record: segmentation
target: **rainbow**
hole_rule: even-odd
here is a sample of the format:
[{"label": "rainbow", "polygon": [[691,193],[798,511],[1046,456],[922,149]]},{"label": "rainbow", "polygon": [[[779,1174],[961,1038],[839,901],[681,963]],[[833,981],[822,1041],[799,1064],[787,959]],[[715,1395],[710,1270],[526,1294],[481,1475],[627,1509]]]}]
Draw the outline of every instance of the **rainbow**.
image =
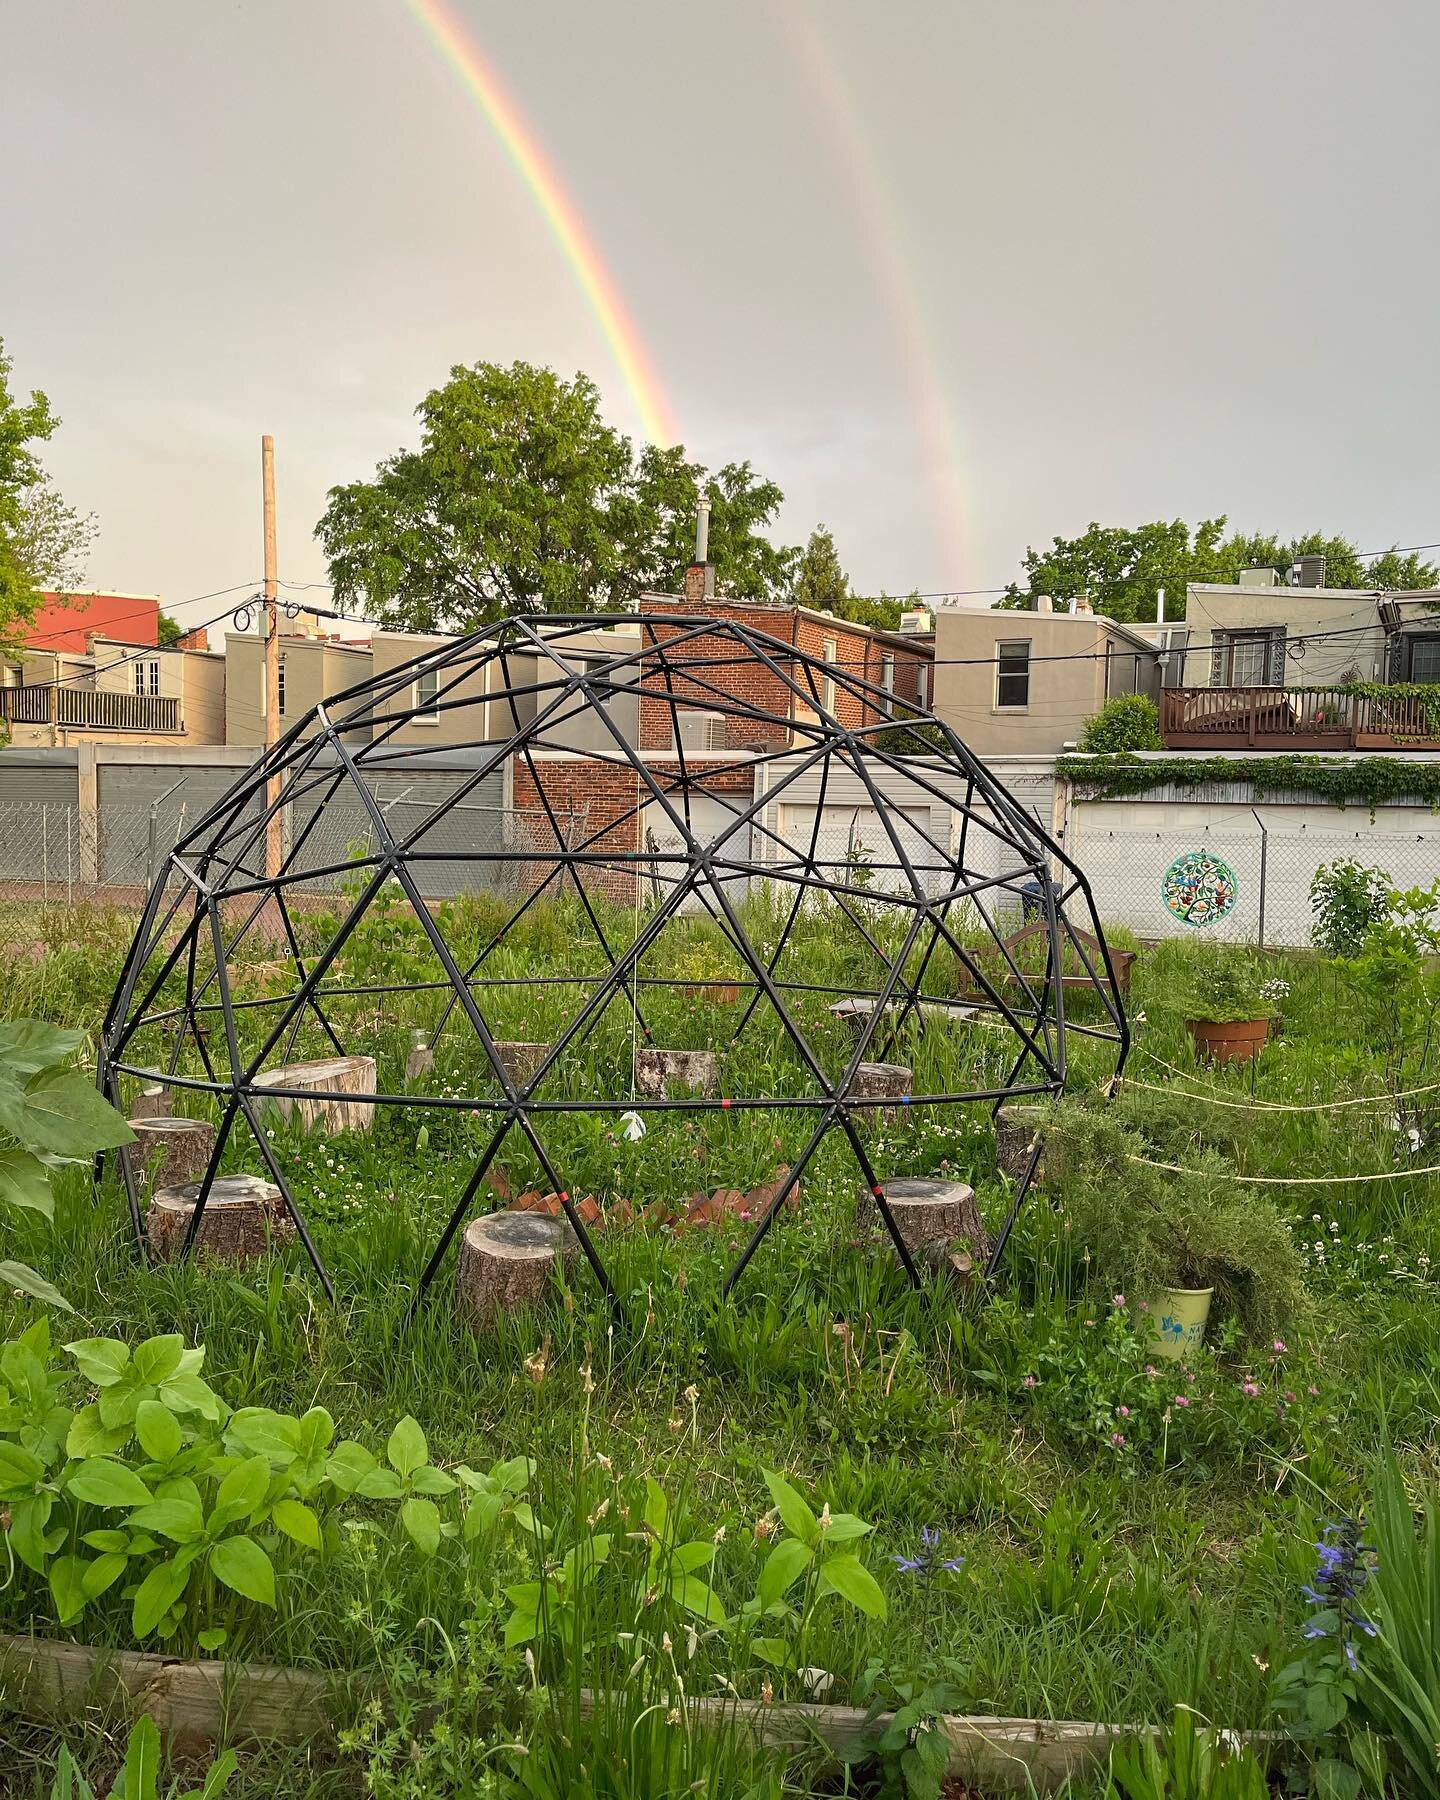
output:
[{"label": "rainbow", "polygon": [[922,442],[933,520],[932,530],[949,582],[963,587],[970,572],[961,471],[964,463],[960,432],[944,400],[943,362],[906,254],[895,227],[899,209],[887,199],[878,158],[859,125],[865,113],[848,88],[807,0],[778,0],[771,10],[804,77],[802,84],[836,164],[844,173],[856,221],[867,246],[868,258],[893,321]]},{"label": "rainbow", "polygon": [[452,7],[443,0],[403,0],[406,7],[480,109],[515,170],[533,198],[598,323],[645,434],[649,441],[666,446],[677,441],[671,411],[642,341],[615,282],[577,208],[514,101],[505,94],[498,75]]}]

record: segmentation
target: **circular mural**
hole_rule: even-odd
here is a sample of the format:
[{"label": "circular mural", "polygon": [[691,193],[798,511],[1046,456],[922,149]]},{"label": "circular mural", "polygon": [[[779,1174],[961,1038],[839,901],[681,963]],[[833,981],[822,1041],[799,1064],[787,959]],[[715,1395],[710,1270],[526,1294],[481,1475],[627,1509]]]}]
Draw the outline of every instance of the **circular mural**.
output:
[{"label": "circular mural", "polygon": [[1202,927],[1217,923],[1233,910],[1237,896],[1237,879],[1231,866],[1222,858],[1207,850],[1194,850],[1177,857],[1162,877],[1162,898],[1167,909],[1174,917],[1191,926]]}]

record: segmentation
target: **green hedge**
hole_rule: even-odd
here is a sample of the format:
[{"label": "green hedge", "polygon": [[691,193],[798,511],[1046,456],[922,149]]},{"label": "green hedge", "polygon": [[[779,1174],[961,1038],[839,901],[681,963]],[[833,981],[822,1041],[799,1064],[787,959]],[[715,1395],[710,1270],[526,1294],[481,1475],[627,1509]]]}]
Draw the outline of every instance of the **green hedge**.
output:
[{"label": "green hedge", "polygon": [[1088,756],[1069,754],[1056,759],[1056,773],[1073,781],[1083,798],[1110,799],[1142,794],[1167,785],[1198,788],[1217,783],[1251,783],[1257,795],[1300,792],[1321,796],[1342,806],[1351,800],[1373,805],[1382,801],[1414,797],[1440,809],[1440,763],[1416,763],[1382,754],[1350,762],[1290,753],[1260,757],[1189,756],[1139,757],[1134,755]]}]

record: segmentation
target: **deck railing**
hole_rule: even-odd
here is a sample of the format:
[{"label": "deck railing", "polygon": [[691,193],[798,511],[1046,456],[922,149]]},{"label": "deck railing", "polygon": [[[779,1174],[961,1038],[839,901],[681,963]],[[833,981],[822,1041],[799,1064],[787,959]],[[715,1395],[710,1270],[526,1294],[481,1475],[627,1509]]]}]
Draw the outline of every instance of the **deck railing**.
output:
[{"label": "deck railing", "polygon": [[0,688],[0,718],[13,725],[53,725],[70,730],[127,731],[150,734],[177,733],[180,729],[179,698],[49,684],[37,684]]}]

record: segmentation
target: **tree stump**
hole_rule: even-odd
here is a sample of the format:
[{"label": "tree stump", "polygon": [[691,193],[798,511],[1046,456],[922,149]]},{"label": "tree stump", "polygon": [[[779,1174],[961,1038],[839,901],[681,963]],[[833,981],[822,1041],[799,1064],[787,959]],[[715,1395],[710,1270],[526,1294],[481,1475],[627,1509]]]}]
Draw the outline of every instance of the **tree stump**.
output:
[{"label": "tree stump", "polygon": [[529,1210],[521,1212],[497,1212],[475,1219],[464,1232],[459,1251],[456,1280],[456,1305],[473,1329],[485,1329],[503,1314],[541,1302],[547,1293],[550,1278],[557,1265],[564,1266],[579,1252],[578,1240],[567,1218]]},{"label": "tree stump", "polygon": [[[848,1027],[857,1043],[869,1027],[878,1007],[877,999],[870,997],[848,997],[828,1007],[830,1014]],[[886,1005],[884,1012],[887,1018],[899,1014],[901,1003],[893,1000]],[[875,1036],[881,1035],[885,1022],[883,1018],[876,1027]]]},{"label": "tree stump", "polygon": [[[997,1167],[1005,1174],[1018,1181],[1024,1175],[1036,1138],[1044,1139],[1053,1121],[1053,1108],[1047,1105],[1017,1103],[1002,1106],[997,1113],[995,1123]],[[1047,1179],[1047,1160],[1052,1165],[1058,1160],[1053,1142],[1046,1146],[1037,1164],[1034,1178],[1038,1183]]]},{"label": "tree stump", "polygon": [[254,1080],[257,1090],[279,1087],[315,1091],[312,1098],[275,1097],[273,1102],[287,1121],[296,1111],[304,1130],[322,1127],[329,1132],[368,1131],[374,1122],[374,1103],[349,1100],[351,1094],[373,1094],[376,1090],[376,1063],[373,1057],[363,1055],[331,1058],[284,1066],[264,1072]]},{"label": "tree stump", "polygon": [[[910,1067],[898,1064],[861,1062],[857,1067],[855,1073],[845,1091],[845,1099],[900,1098],[913,1092],[913,1074]],[[862,1127],[877,1121],[886,1125],[893,1125],[905,1107],[866,1107],[857,1110],[854,1117]]]},{"label": "tree stump", "polygon": [[208,1167],[215,1140],[215,1126],[204,1120],[166,1116],[135,1116],[129,1122],[137,1138],[130,1154],[137,1173],[155,1191],[168,1188],[180,1188],[199,1181]]},{"label": "tree stump", "polygon": [[[924,1256],[929,1246],[948,1246],[962,1240],[974,1261],[983,1263],[989,1256],[990,1240],[979,1213],[973,1189],[966,1183],[935,1178],[895,1178],[883,1184],[885,1198],[899,1233],[912,1255]],[[871,1203],[865,1211],[873,1225],[885,1229],[872,1196],[866,1196]]]},{"label": "tree stump", "polygon": [[548,1044],[496,1040],[496,1051],[512,1085],[517,1088],[527,1087],[533,1080],[538,1067],[550,1053],[552,1046]]},{"label": "tree stump", "polygon": [[648,1098],[663,1098],[673,1084],[707,1096],[714,1096],[719,1086],[719,1058],[713,1051],[640,1048],[635,1054],[635,1083],[638,1094]]},{"label": "tree stump", "polygon": [[[294,1240],[295,1229],[279,1187],[252,1175],[218,1176],[209,1192],[195,1243],[195,1255],[235,1264],[257,1261]],[[150,1252],[158,1262],[178,1259],[201,1188],[196,1182],[187,1185],[160,1189],[153,1196],[145,1219]]]},{"label": "tree stump", "polygon": [[413,1082],[430,1073],[434,1065],[434,1051],[422,1042],[414,1045],[408,1053],[404,1073],[406,1082]]},{"label": "tree stump", "polygon": [[172,1096],[169,1089],[157,1080],[143,1087],[133,1104],[130,1115],[131,1122],[169,1116],[173,1110]]}]

